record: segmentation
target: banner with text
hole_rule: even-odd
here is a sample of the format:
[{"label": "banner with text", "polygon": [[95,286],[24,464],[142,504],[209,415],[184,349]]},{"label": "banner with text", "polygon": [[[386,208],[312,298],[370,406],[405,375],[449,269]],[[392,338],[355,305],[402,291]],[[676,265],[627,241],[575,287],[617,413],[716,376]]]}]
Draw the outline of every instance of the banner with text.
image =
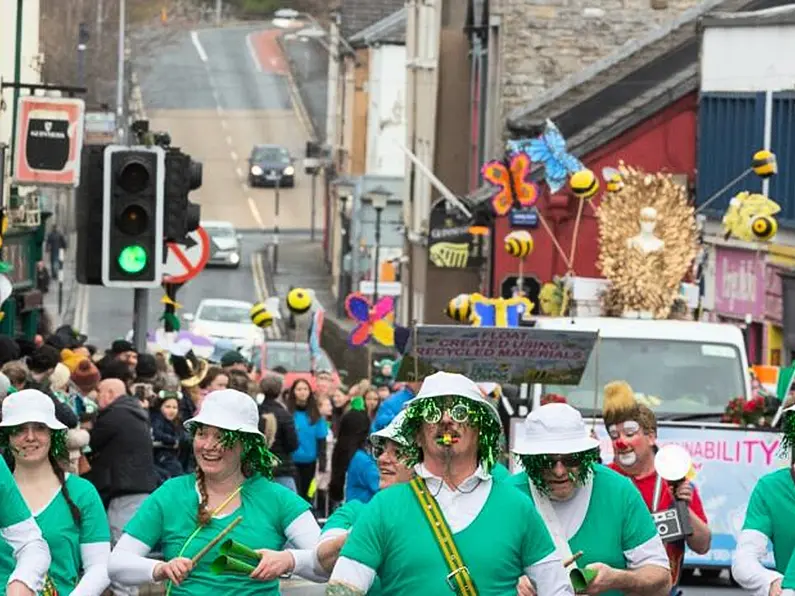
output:
[{"label": "banner with text", "polygon": [[420,380],[438,371],[461,373],[476,382],[521,383],[540,383],[562,385],[578,385],[597,339],[597,332],[550,330],[524,327],[510,328],[428,325],[416,327],[411,337],[397,376],[398,381]]}]

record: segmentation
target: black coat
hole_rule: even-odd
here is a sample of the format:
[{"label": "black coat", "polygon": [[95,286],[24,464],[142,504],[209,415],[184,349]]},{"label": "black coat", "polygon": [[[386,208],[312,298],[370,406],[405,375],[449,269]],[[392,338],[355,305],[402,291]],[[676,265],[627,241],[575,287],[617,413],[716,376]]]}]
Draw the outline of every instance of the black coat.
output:
[{"label": "black coat", "polygon": [[105,409],[99,411],[92,431],[89,445],[92,452],[89,458],[91,469],[85,477],[92,482],[106,505],[114,498],[132,494],[144,494],[153,492],[158,485],[158,477],[155,471],[151,430],[148,413],[142,406],[140,400],[131,396],[121,396]]},{"label": "black coat", "polygon": [[184,470],[179,457],[180,449],[184,447],[188,439],[187,434],[181,426],[167,420],[160,411],[150,411],[150,417],[154,447],[154,455],[155,465],[162,480],[182,475]]},{"label": "black coat", "polygon": [[281,463],[274,471],[274,477],[289,476],[294,475],[295,469],[292,458],[292,454],[298,447],[298,439],[292,414],[276,400],[265,399],[259,407],[260,413],[260,421],[259,425],[260,431],[264,433],[264,423],[262,416],[272,413],[275,418],[277,425],[273,443],[269,449],[280,459]]}]

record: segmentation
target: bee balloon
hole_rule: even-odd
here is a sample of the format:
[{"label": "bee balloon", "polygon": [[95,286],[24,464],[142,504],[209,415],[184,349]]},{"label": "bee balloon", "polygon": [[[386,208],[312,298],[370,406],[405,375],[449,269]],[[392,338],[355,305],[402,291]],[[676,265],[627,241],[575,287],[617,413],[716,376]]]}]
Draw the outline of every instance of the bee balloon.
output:
[{"label": "bee balloon", "polygon": [[775,154],[768,150],[760,150],[753,155],[752,162],[752,169],[756,175],[763,179],[768,178],[777,174],[777,162]]},{"label": "bee balloon", "polygon": [[776,219],[769,215],[762,215],[753,219],[751,223],[751,231],[753,235],[758,241],[763,242],[769,241],[776,235],[778,227]]},{"label": "bee balloon", "polygon": [[449,301],[444,313],[450,318],[456,321],[464,323],[470,322],[472,314],[472,305],[470,296],[467,294],[460,294]]},{"label": "bee balloon", "polygon": [[311,309],[313,302],[312,294],[309,289],[299,288],[293,288],[287,295],[285,300],[288,310],[295,315],[300,315],[306,313]]},{"label": "bee balloon", "polygon": [[253,324],[262,329],[268,328],[273,324],[275,320],[281,318],[281,314],[279,310],[279,302],[278,298],[270,298],[264,302],[260,302],[253,305],[249,312],[250,318]]},{"label": "bee balloon", "polygon": [[621,191],[624,187],[623,179],[619,170],[609,167],[605,167],[602,171],[602,175],[606,183],[606,190],[611,193],[615,193]]},{"label": "bee balloon", "polygon": [[525,230],[518,230],[512,232],[505,236],[504,241],[504,247],[506,252],[511,256],[517,258],[522,259],[532,253],[534,248],[534,242],[530,233]]},{"label": "bee balloon", "polygon": [[589,200],[599,191],[599,181],[593,171],[587,169],[583,169],[571,175],[569,183],[572,190],[577,197],[583,200]]}]

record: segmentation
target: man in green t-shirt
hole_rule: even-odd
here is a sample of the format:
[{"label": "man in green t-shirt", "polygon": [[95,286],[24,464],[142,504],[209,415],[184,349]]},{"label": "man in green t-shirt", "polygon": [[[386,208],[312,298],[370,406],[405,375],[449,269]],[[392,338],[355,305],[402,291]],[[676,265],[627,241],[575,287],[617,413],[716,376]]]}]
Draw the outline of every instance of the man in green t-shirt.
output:
[{"label": "man in green t-shirt", "polygon": [[[732,567],[732,576],[741,587],[759,596],[781,596],[783,587],[791,588],[795,586],[782,586],[782,580],[789,563],[795,581],[795,569],[792,562],[795,549],[795,526],[792,522],[792,516],[795,511],[795,461],[791,460],[791,465],[767,474],[758,480],[748,502],[745,519],[733,556]],[[783,409],[781,450],[792,458],[795,439],[795,400],[788,400]],[[772,543],[775,565],[775,569],[768,569],[761,562],[767,553],[769,541]]]},{"label": "man in green t-shirt", "polygon": [[[667,554],[643,499],[629,479],[599,463],[599,442],[590,436],[580,413],[567,404],[551,403],[533,410],[516,433],[513,450],[521,460],[524,470],[510,481],[524,493],[531,497],[554,541],[560,559],[571,562],[569,571],[575,573],[588,569],[596,573],[588,585],[588,593],[615,596],[626,593],[659,594],[670,589],[670,568]],[[583,553],[573,562],[573,553]]]},{"label": "man in green t-shirt", "polygon": [[573,590],[548,532],[531,502],[508,484],[493,481],[490,471],[499,453],[501,426],[498,413],[474,382],[462,375],[440,372],[426,378],[417,396],[407,402],[405,417],[399,433],[408,443],[402,455],[415,469],[416,476],[411,482],[396,485],[378,493],[361,513],[334,568],[327,590],[328,595],[361,595],[368,592],[377,575],[384,593],[396,596],[446,593],[452,589],[462,594],[506,594],[515,592],[518,578],[526,574],[534,584],[538,594],[546,596],[571,596]]}]

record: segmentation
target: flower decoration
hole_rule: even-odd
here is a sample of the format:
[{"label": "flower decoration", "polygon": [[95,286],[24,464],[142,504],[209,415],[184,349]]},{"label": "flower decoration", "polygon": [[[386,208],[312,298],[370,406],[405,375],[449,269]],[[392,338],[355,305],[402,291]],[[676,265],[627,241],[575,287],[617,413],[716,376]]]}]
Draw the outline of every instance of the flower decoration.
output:
[{"label": "flower decoration", "polygon": [[554,393],[547,393],[541,397],[540,403],[542,406],[545,405],[554,403],[567,404],[567,399],[562,395]]},{"label": "flower decoration", "polygon": [[721,419],[722,422],[736,424],[743,426],[770,427],[772,419],[772,413],[768,412],[767,401],[763,395],[758,395],[749,400],[742,397],[737,397],[731,400],[727,406]]},{"label": "flower decoration", "polygon": [[539,189],[536,183],[527,181],[530,174],[531,160],[527,153],[519,152],[509,158],[487,162],[482,169],[482,174],[485,180],[499,188],[493,196],[491,201],[492,209],[497,216],[503,216],[509,213],[515,203],[524,208],[534,207],[539,197]]},{"label": "flower decoration", "polygon": [[540,137],[533,139],[523,139],[508,142],[508,148],[512,153],[520,152],[527,153],[532,161],[542,163],[545,169],[545,179],[552,193],[557,193],[567,182],[570,175],[585,169],[584,165],[576,158],[568,153],[565,139],[557,127],[551,120],[547,120],[544,132]]},{"label": "flower decoration", "polygon": [[388,318],[394,309],[394,299],[388,296],[379,299],[374,306],[368,297],[358,292],[348,295],[345,302],[345,308],[349,317],[359,323],[349,336],[348,341],[351,346],[357,347],[365,345],[371,338],[383,346],[391,347],[395,344],[394,328]]}]

